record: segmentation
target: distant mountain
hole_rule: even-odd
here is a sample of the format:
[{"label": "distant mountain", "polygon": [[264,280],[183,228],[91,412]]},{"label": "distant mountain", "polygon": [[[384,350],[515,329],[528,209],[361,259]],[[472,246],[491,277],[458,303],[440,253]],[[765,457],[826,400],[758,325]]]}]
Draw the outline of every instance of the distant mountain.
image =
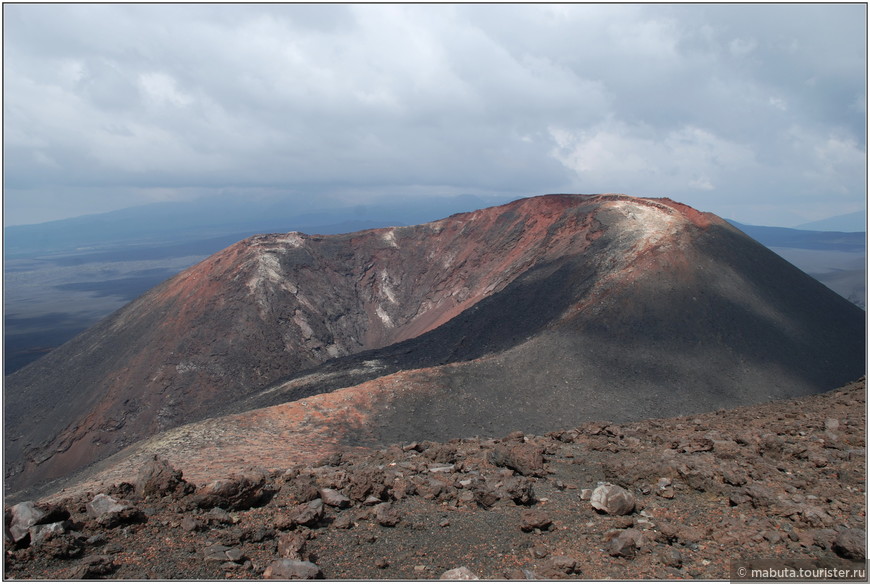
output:
[{"label": "distant mountain", "polygon": [[828,250],[854,252],[864,252],[866,245],[866,232],[845,232],[805,230],[777,227],[748,225],[729,220],[729,222],[751,237],[768,247],[784,247],[814,250]]},{"label": "distant mountain", "polygon": [[373,227],[398,226],[425,222],[458,212],[464,212],[510,200],[506,197],[488,198],[468,195],[450,197],[433,197],[422,200],[412,197],[383,197],[366,204],[321,206],[314,200],[302,203],[296,200],[277,198],[259,199],[255,202],[227,196],[195,201],[156,203],[109,212],[31,225],[4,227],[4,253],[7,258],[31,257],[36,254],[86,252],[117,252],[122,249],[153,248],[168,245],[184,245],[194,242],[226,241],[221,247],[211,247],[209,254],[251,234],[296,231],[312,233],[338,233]]},{"label": "distant mountain", "polygon": [[[182,424],[298,400],[355,386],[351,400],[324,406],[292,427],[299,437],[319,435],[346,445],[504,434],[517,428],[539,433],[595,419],[628,420],[710,410],[823,391],[860,377],[864,371],[864,312],[722,220],[666,199],[646,199],[615,195],[553,195],[527,199],[409,227],[385,228],[338,235],[283,234],[251,236],[168,280],[61,347],[5,379],[6,485],[19,488],[66,476],[133,443]],[[288,454],[301,444],[287,443]]]},{"label": "distant mountain", "polygon": [[824,231],[855,232],[866,232],[867,228],[867,216],[866,211],[856,211],[856,212],[839,215],[816,221],[806,223],[796,226],[797,229]]}]

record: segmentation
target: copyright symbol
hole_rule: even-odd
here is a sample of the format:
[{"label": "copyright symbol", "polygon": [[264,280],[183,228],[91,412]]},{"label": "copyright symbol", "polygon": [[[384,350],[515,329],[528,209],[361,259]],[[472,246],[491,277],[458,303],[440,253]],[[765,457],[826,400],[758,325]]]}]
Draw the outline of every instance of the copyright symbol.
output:
[{"label": "copyright symbol", "polygon": [[739,567],[736,572],[739,577],[745,577],[747,573],[747,569],[744,567]]}]

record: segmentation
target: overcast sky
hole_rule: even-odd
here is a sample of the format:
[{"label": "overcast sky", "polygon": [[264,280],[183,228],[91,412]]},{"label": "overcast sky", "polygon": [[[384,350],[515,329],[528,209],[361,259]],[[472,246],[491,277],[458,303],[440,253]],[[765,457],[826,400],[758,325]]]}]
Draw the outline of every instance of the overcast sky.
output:
[{"label": "overcast sky", "polygon": [[6,225],[38,222],[158,201],[225,195],[245,197],[272,195],[358,201],[383,193],[422,197],[469,193],[525,196],[557,192],[617,192],[645,196],[665,196],[747,223],[788,226],[866,208],[866,10],[864,5],[190,5],[155,4],[27,5],[4,4],[4,220]]}]

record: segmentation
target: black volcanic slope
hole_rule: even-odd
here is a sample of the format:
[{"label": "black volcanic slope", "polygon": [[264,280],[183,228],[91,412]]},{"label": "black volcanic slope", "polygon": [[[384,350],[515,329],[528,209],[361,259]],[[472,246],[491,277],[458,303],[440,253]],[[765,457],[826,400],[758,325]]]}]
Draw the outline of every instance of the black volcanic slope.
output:
[{"label": "black volcanic slope", "polygon": [[353,439],[376,442],[563,428],[591,419],[632,419],[688,413],[828,390],[862,376],[865,366],[864,312],[720,219],[665,199],[639,199],[618,195],[556,195],[523,200],[414,227],[372,230],[339,236],[278,235],[249,238],[172,278],[57,350],[6,379],[6,477],[14,489],[74,472],[138,440],[184,423],[276,404],[380,378],[404,383],[399,371],[419,370],[403,390],[368,413],[372,422]]}]

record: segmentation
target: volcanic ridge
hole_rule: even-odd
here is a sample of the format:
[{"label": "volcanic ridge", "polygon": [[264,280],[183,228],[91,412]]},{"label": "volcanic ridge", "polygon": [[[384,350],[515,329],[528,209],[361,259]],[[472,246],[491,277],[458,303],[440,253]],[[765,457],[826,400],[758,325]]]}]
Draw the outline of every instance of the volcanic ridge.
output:
[{"label": "volcanic ridge", "polygon": [[6,490],[14,499],[101,480],[127,481],[155,453],[183,470],[189,481],[209,481],[257,460],[264,468],[277,469],[396,443],[502,436],[514,430],[542,434],[596,420],[619,422],[683,415],[812,394],[838,387],[865,374],[864,312],[717,217],[666,199],[647,199],[616,195],[550,195],[530,198],[421,225],[325,236],[294,233],[254,236],[225,249],[158,286],[61,347],[5,379]]}]

